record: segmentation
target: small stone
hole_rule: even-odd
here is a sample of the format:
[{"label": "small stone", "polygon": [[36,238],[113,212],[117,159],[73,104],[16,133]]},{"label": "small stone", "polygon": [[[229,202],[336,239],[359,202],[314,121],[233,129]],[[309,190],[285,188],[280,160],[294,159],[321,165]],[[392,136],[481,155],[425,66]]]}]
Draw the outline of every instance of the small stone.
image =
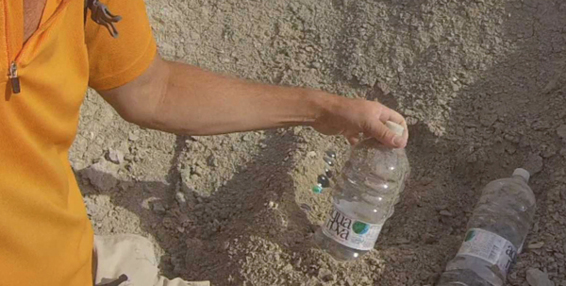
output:
[{"label": "small stone", "polygon": [[293,266],[289,263],[284,267],[283,266],[283,271],[287,271],[288,272],[293,270]]},{"label": "small stone", "polygon": [[484,126],[488,127],[493,125],[497,120],[498,117],[497,116],[495,113],[491,113],[485,112],[480,115],[480,123]]},{"label": "small stone", "polygon": [[543,158],[537,154],[532,153],[527,159],[524,168],[532,175],[539,173],[543,168]]},{"label": "small stone", "polygon": [[548,274],[545,273],[535,268],[529,268],[527,271],[526,278],[528,283],[532,286],[554,286],[555,284],[548,278]]},{"label": "small stone", "polygon": [[328,178],[324,175],[319,175],[317,179],[318,184],[319,184],[324,188],[326,188],[330,186],[330,183]]},{"label": "small stone", "polygon": [[88,179],[93,186],[100,191],[108,191],[114,188],[118,185],[119,182],[116,176],[119,168],[120,167],[105,160],[101,160],[101,161],[86,168],[83,172],[84,176]]},{"label": "small stone", "polygon": [[243,140],[241,141],[247,142],[251,141],[252,137],[253,136],[249,133],[247,133],[243,135],[241,139]]},{"label": "small stone", "polygon": [[159,201],[154,201],[152,204],[152,209],[155,213],[160,214],[164,214],[166,210],[162,203]]},{"label": "small stone", "polygon": [[130,132],[129,135],[128,139],[131,141],[136,141],[140,138],[139,137],[136,133]]},{"label": "small stone", "polygon": [[214,167],[218,167],[218,162],[217,158],[213,155],[212,155],[208,157],[207,162],[209,166]]},{"label": "small stone", "polygon": [[416,125],[418,123],[418,119],[414,117],[407,117],[406,120],[407,125]]},{"label": "small stone", "polygon": [[391,93],[390,89],[386,83],[382,82],[378,82],[375,86],[377,91],[381,93],[380,95],[387,95]]},{"label": "small stone", "polygon": [[309,212],[313,209],[307,204],[304,203],[300,205],[300,208],[308,212]]},{"label": "small stone", "polygon": [[311,151],[307,153],[307,157],[312,158],[316,157],[317,155],[317,153],[315,151]]},{"label": "small stone", "polygon": [[426,233],[422,235],[422,238],[426,244],[433,244],[437,242],[438,242],[437,238],[433,235],[429,233]]},{"label": "small stone", "polygon": [[452,217],[453,215],[452,213],[446,210],[442,210],[438,213],[443,216]]},{"label": "small stone", "polygon": [[121,164],[124,160],[124,155],[121,151],[112,149],[110,149],[108,153],[108,157],[109,161],[114,163],[117,164]]},{"label": "small stone", "polygon": [[320,279],[326,282],[328,282],[334,280],[333,273],[329,269],[325,268],[321,268],[319,271],[318,276]]},{"label": "small stone", "polygon": [[184,193],[180,192],[176,192],[175,197],[176,201],[181,205],[184,205],[186,203],[186,199]]},{"label": "small stone", "polygon": [[334,151],[330,150],[329,150],[325,152],[327,156],[333,159],[336,159],[336,153]]},{"label": "small stone", "polygon": [[397,239],[396,243],[399,244],[408,244],[410,241],[406,238],[402,237],[398,239]]},{"label": "small stone", "polygon": [[528,249],[538,249],[542,248],[542,245],[543,247],[545,243],[541,241],[542,242],[539,242],[528,244]]}]

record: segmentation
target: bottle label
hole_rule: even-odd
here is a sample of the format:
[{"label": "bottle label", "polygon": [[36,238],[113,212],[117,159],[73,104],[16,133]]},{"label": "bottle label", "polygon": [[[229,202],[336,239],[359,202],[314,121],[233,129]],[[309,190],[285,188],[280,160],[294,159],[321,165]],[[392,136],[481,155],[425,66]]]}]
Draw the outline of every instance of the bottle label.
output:
[{"label": "bottle label", "polygon": [[482,229],[474,228],[468,231],[457,256],[464,256],[464,255],[476,257],[484,260],[488,262],[492,265],[497,265],[504,277],[506,276],[517,255],[517,248],[510,242],[504,238],[494,233]]},{"label": "bottle label", "polygon": [[349,217],[340,211],[334,206],[329,216],[322,228],[322,232],[328,237],[345,246],[360,250],[369,250],[373,249],[383,225],[381,224],[371,224],[356,220]]}]

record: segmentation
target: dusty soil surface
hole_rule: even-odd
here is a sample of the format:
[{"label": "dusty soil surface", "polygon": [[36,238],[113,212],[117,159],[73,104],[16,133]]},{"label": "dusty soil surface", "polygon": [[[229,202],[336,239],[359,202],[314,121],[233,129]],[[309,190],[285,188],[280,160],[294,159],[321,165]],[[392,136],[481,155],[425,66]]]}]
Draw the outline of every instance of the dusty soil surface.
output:
[{"label": "dusty soil surface", "polygon": [[[194,64],[208,69],[261,82],[317,88],[347,96],[379,100],[405,114],[410,124],[411,137],[408,152],[413,174],[394,215],[387,223],[374,250],[358,261],[339,265],[313,245],[312,236],[330,207],[330,189],[317,196],[310,189],[325,166],[322,160],[325,150],[336,150],[341,163],[347,158],[348,146],[342,138],[320,136],[308,127],[207,137],[185,137],[144,130],[126,123],[94,93],[89,93],[83,108],[80,131],[70,156],[97,234],[135,232],[152,238],[162,256],[162,272],[169,277],[180,276],[189,280],[211,280],[214,285],[433,285],[449,259],[456,253],[465,232],[466,223],[484,185],[491,180],[510,175],[514,168],[526,164],[535,174],[530,182],[538,200],[535,222],[524,249],[510,275],[508,285],[529,285],[526,279],[529,268],[540,269],[556,285],[566,286],[566,4],[561,0],[410,0],[164,0],[148,2],[148,10],[163,57]],[[383,87],[391,91],[384,96]]]}]

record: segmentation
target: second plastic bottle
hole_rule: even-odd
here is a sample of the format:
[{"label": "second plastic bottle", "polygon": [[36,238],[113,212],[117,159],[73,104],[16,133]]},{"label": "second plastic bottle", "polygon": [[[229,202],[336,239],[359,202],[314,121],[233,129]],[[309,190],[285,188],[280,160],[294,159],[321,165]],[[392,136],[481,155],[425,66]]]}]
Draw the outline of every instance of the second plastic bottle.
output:
[{"label": "second plastic bottle", "polygon": [[442,286],[501,286],[505,283],[506,277],[517,255],[521,249],[533,220],[536,204],[535,197],[528,183],[530,175],[525,169],[516,169],[511,177],[493,181],[484,188],[480,199],[468,224],[468,231],[456,257],[449,262],[437,285]]}]

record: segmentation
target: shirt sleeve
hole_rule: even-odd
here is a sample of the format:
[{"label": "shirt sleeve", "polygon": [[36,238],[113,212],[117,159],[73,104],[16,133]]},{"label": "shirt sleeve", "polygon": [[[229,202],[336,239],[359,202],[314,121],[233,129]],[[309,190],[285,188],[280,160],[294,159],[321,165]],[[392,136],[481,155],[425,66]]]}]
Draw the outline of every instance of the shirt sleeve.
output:
[{"label": "shirt sleeve", "polygon": [[97,24],[90,17],[90,10],[87,16],[85,39],[88,51],[89,63],[89,86],[97,90],[107,90],[121,86],[135,79],[147,69],[155,57],[157,48],[154,40],[143,0],[101,0],[108,8],[111,13],[122,17],[121,21],[114,24],[119,34],[118,38],[113,38],[105,27]]}]

